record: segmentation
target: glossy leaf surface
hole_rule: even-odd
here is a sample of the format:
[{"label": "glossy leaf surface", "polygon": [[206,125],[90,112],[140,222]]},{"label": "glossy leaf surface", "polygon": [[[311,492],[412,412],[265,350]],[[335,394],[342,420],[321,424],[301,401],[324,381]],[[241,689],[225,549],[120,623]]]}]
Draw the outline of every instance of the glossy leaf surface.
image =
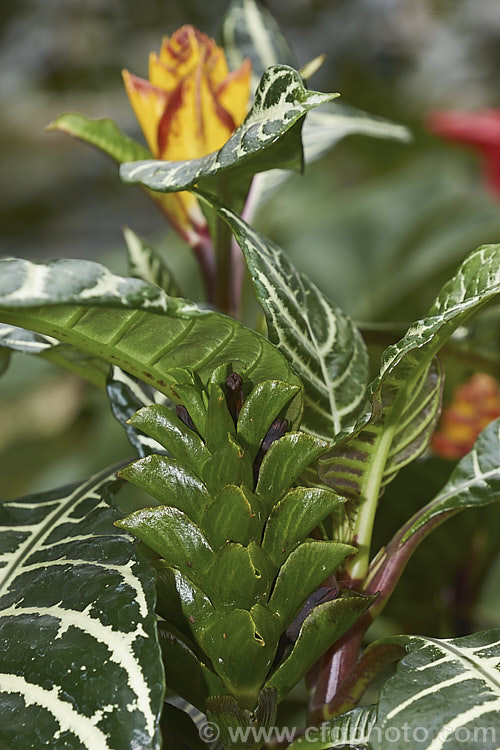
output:
[{"label": "glossy leaf surface", "polygon": [[302,544],[288,556],[279,573],[269,603],[270,609],[278,616],[286,627],[291,623],[309,594],[317,589],[321,584],[355,549],[351,546],[334,542],[326,542],[314,540],[309,540]]},{"label": "glossy leaf surface", "polygon": [[285,435],[273,443],[264,457],[260,470],[256,491],[270,509],[274,503],[278,501],[283,494],[295,481],[300,475],[325,449],[326,443],[306,433],[301,432],[285,433]]},{"label": "glossy leaf surface", "polygon": [[119,532],[112,523],[117,514],[110,507],[110,487],[115,479],[115,468],[64,489],[27,497],[1,505],[0,549],[1,553],[0,598],[0,625],[3,648],[0,682],[0,735],[9,746],[23,747],[58,746],[111,750],[132,750],[138,744],[152,750],[160,747],[158,724],[163,700],[163,677],[156,632],[154,608],[155,596],[153,571],[136,556],[134,540]]},{"label": "glossy leaf surface", "polygon": [[194,583],[199,583],[214,560],[214,554],[201,530],[183,513],[177,509],[166,506],[159,506],[155,508],[145,508],[131,514],[124,519],[116,522],[119,527],[131,532],[143,541],[165,559],[169,565],[176,567],[182,573],[193,579]]},{"label": "glossy leaf surface", "polygon": [[304,621],[297,640],[290,654],[271,677],[266,684],[277,688],[279,697],[286,695],[291,689],[313,665],[326,650],[348,630],[373,601],[373,597],[366,597],[349,592],[337,598],[316,606]]},{"label": "glossy leaf surface", "polygon": [[299,750],[306,747],[314,747],[318,750],[331,750],[335,748],[362,750],[369,747],[369,736],[376,719],[376,706],[362,706],[326,722],[316,729],[310,728],[306,736],[300,737],[289,746],[289,750]]},{"label": "glossy leaf surface", "polygon": [[253,283],[257,298],[265,312],[270,339],[291,363],[304,384],[304,412],[302,420],[302,428],[322,438],[331,439],[342,430],[353,424],[366,407],[366,389],[368,377],[368,361],[366,349],[361,336],[349,318],[338,307],[328,300],[306,276],[295,269],[281,248],[259,233],[242,219],[209,196],[205,197],[229,225],[242,249]]},{"label": "glossy leaf surface", "polygon": [[377,708],[377,721],[371,732],[370,743],[373,750],[385,750],[386,744],[384,737],[406,725],[414,750],[457,750],[464,746],[464,738],[471,747],[480,745],[485,750],[497,750],[500,727],[500,631],[496,629],[456,639],[445,640],[416,636],[399,636],[382,641],[404,645],[408,653],[400,662],[394,676],[388,680],[382,689]]},{"label": "glossy leaf surface", "polygon": [[296,545],[305,539],[314,528],[340,504],[344,502],[343,498],[330,491],[318,488],[311,488],[299,487],[290,491],[272,510],[266,524],[262,544],[263,548],[276,565],[281,565]]},{"label": "glossy leaf surface", "polygon": [[[235,320],[217,313],[201,310],[194,304],[180,298],[167,297],[162,290],[139,280],[116,276],[99,264],[88,261],[62,260],[38,264],[16,259],[0,259],[0,320],[57,338],[86,353],[116,365],[166,394],[171,395],[170,385],[177,379],[169,372],[179,367],[190,367],[206,380],[217,366],[232,361],[234,369],[251,382],[258,382],[267,378],[276,378],[298,385],[298,379],[285,359],[268,341]],[[289,406],[289,417],[295,420],[300,410],[300,395]]]},{"label": "glossy leaf surface", "polygon": [[237,128],[229,139],[218,151],[197,159],[186,161],[171,162],[150,160],[121,165],[120,172],[122,180],[129,184],[139,183],[152,190],[160,192],[178,192],[199,185],[209,190],[221,174],[231,171],[231,180],[237,174],[239,181],[260,171],[280,167],[300,169],[302,165],[302,146],[300,132],[301,121],[309,110],[334,98],[338,95],[310,91],[304,87],[301,77],[294,69],[283,65],[277,65],[267,70],[263,75],[256,93],[253,106],[242,125]]},{"label": "glossy leaf surface", "polygon": [[160,455],[154,454],[129,465],[120,471],[120,476],[139,487],[157,500],[159,505],[169,505],[177,508],[187,515],[191,520],[197,523],[201,517],[205,508],[211,503],[212,499],[206,488],[196,475],[190,472],[176,460]]}]

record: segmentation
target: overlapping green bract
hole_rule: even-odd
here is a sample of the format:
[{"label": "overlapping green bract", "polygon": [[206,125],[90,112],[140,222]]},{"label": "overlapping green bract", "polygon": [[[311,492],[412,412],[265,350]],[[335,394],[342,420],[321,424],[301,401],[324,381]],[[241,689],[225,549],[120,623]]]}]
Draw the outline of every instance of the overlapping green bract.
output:
[{"label": "overlapping green bract", "polygon": [[[206,701],[220,695],[232,695],[241,710],[253,710],[262,698],[261,689],[273,688],[274,699],[281,700],[313,663],[367,608],[373,599],[348,593],[316,607],[306,618],[291,654],[277,656],[279,641],[309,596],[355,549],[343,544],[305,539],[311,531],[342,499],[330,491],[293,487],[303,469],[325,449],[326,443],[302,432],[284,432],[281,418],[297,387],[280,381],[267,381],[256,386],[236,413],[232,408],[228,372],[224,367],[213,375],[207,392],[192,375],[177,394],[186,406],[189,418],[181,408],[179,415],[160,405],[143,408],[129,421],[163,445],[169,456],[153,455],[137,461],[121,472],[122,476],[153,495],[161,505],[135,512],[118,524],[137,535],[158,554],[159,612],[165,620],[164,640],[169,653],[174,652],[193,676],[194,691],[182,679],[182,667],[170,685],[204,711]],[[210,703],[212,714],[221,713],[227,701]],[[300,512],[302,503],[312,512]]]},{"label": "overlapping green bract", "polygon": [[63,489],[0,504],[0,640],[3,644],[0,674],[0,738],[10,747],[61,746],[108,750],[125,750],[137,747],[152,750],[160,747],[159,721],[163,700],[163,676],[156,633],[154,576],[151,568],[137,557],[133,538],[117,531],[113,524],[118,515],[109,505],[117,466],[91,478]]}]

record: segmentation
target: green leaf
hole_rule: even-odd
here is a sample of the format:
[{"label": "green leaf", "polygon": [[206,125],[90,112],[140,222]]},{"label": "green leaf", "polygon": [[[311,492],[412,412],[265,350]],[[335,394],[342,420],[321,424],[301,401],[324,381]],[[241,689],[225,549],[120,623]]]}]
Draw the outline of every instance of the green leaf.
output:
[{"label": "green leaf", "polygon": [[370,744],[373,750],[386,750],[386,738],[405,727],[414,750],[458,750],[464,746],[479,747],[485,750],[497,750],[500,727],[500,630],[496,629],[460,638],[444,640],[418,636],[398,636],[379,641],[404,645],[408,653],[399,664],[395,675],[386,682],[381,692],[377,709],[377,721],[370,734]]},{"label": "green leaf", "polygon": [[130,750],[138,744],[147,749],[160,748],[158,724],[163,701],[163,677],[155,624],[155,592],[152,571],[136,554],[133,539],[116,531],[112,522],[117,514],[109,507],[111,486],[115,479],[116,466],[80,483],[58,490],[1,504],[0,551],[2,563],[0,574],[0,621],[2,649],[2,674],[0,678],[0,721],[2,737],[9,747],[30,747],[51,746],[56,736],[67,746],[94,749]]},{"label": "green leaf", "polygon": [[160,615],[188,638],[192,640],[197,640],[216,618],[217,614],[212,603],[207,596],[189,577],[184,575],[178,570],[173,568],[163,559],[155,561],[154,565],[157,572],[157,593],[158,599],[157,610]]},{"label": "green leaf", "polygon": [[214,560],[214,554],[200,528],[196,525],[183,513],[175,508],[164,506],[158,506],[153,508],[146,508],[139,510],[116,522],[116,525],[132,533],[144,542],[175,568],[198,584],[203,578],[205,573]]},{"label": "green leaf", "polygon": [[281,568],[274,587],[269,603],[269,607],[281,620],[285,628],[291,623],[308,596],[318,588],[324,580],[336,570],[348,556],[356,551],[352,546],[329,541],[308,540],[293,550]]},{"label": "green leaf", "polygon": [[380,611],[393,591],[411,555],[430,532],[448,518],[468,507],[477,507],[491,504],[500,500],[500,418],[491,423],[479,436],[472,450],[457,465],[448,481],[436,497],[415,513],[401,528],[373,560],[366,580],[365,589],[371,591],[381,590],[381,595],[375,606],[375,611]]},{"label": "green leaf", "polygon": [[217,673],[243,707],[253,709],[262,683],[271,665],[278,642],[267,642],[259,632],[250,612],[240,609],[236,609],[225,614],[205,632],[202,638],[202,645],[210,658]]},{"label": "green leaf", "polygon": [[[394,478],[398,471],[417,457],[425,450],[433,433],[440,415],[444,377],[443,367],[437,359],[424,369],[405,402],[402,413],[395,426],[383,465],[380,485],[381,489]],[[378,459],[379,445],[384,436],[385,425],[394,403],[389,400],[381,419],[373,416],[373,422],[349,440],[321,456],[318,462],[318,473],[324,482],[346,497],[355,498],[363,494],[364,481]],[[399,386],[404,388],[404,382]]]},{"label": "green leaf", "polygon": [[211,494],[214,495],[222,489],[226,484],[244,484],[247,486],[252,486],[253,480],[252,467],[249,455],[228,434],[226,438],[226,443],[214,452],[206,462],[203,467],[203,478]]},{"label": "green leaf", "polygon": [[316,606],[304,621],[297,640],[290,654],[278,668],[265,685],[278,688],[278,701],[282,699],[307,672],[320,657],[334,643],[352,626],[374,601],[374,597],[366,597],[351,591],[345,591],[340,597]]},{"label": "green leaf", "polygon": [[[352,578],[364,578],[368,567],[369,549],[379,492],[384,481],[389,481],[399,468],[415,458],[424,450],[438,416],[440,403],[441,375],[437,366],[433,370],[433,358],[459,325],[464,325],[474,313],[500,292],[500,245],[488,245],[480,248],[469,255],[451,280],[445,284],[426,318],[415,323],[398,343],[388,348],[383,355],[380,374],[371,385],[372,412],[361,418],[354,433],[339,437],[338,444],[318,467],[320,477],[333,488],[337,489],[336,465],[339,458],[340,483],[346,487],[345,469],[353,476],[352,493],[360,498],[351,510],[354,519],[350,526],[347,540],[356,537],[360,552],[349,571]],[[419,402],[412,400],[420,389]],[[409,403],[414,415],[408,414]],[[359,505],[364,509],[357,513]]]},{"label": "green leaf", "polygon": [[165,264],[154,248],[143,238],[138,235],[126,226],[123,231],[127,246],[128,268],[130,276],[158,286],[171,296],[180,296],[180,290],[172,274],[167,268]]},{"label": "green leaf", "polygon": [[111,366],[106,381],[106,393],[114,416],[126,431],[127,437],[139,456],[143,457],[151,453],[163,453],[163,448],[159,443],[131,425],[128,420],[141,408],[155,403],[168,404],[170,400],[158,390],[127,373],[117,366]]},{"label": "green leaf", "polygon": [[105,387],[106,369],[101,363],[90,356],[84,355],[72,347],[60,343],[57,339],[50,336],[38,334],[17,326],[0,324],[0,348],[4,351],[15,351],[39,356],[59,366],[84,378],[100,389]]},{"label": "green leaf", "polygon": [[248,180],[257,172],[278,167],[302,169],[301,125],[303,119],[309,110],[334,98],[338,95],[310,91],[306,89],[299,74],[294,69],[287,66],[279,65],[268,69],[263,75],[256,93],[253,106],[242,125],[238,127],[230,138],[218,151],[197,159],[174,162],[155,160],[142,161],[123,165],[120,169],[121,179],[128,184],[140,184],[157,192],[176,192],[192,188],[196,185],[203,189],[216,190],[221,174],[225,173],[235,187]]},{"label": "green leaf", "polygon": [[277,566],[281,565],[298,542],[303,541],[314,528],[341,503],[346,501],[334,493],[324,489],[299,487],[287,493],[283,499],[275,505],[267,521],[261,546]]},{"label": "green leaf", "polygon": [[[217,366],[230,361],[241,376],[252,383],[274,378],[298,385],[299,380],[283,357],[272,344],[234,319],[212,312],[201,310],[194,304],[180,298],[167,297],[162,290],[139,280],[117,277],[101,265],[89,261],[61,260],[39,264],[17,259],[2,259],[0,263],[0,320],[58,338],[86,353],[116,365],[166,394],[171,395],[170,385],[178,381],[168,373],[179,367],[189,367],[205,382]],[[299,394],[290,404],[287,416],[292,421],[298,418],[301,407]]]},{"label": "green leaf", "polygon": [[36,354],[49,350],[61,344],[58,340],[52,337],[37,334],[19,327],[8,325],[0,325],[0,346],[11,350],[25,353]]},{"label": "green leaf", "polygon": [[[320,159],[343,138],[355,134],[406,142],[412,139],[408,129],[404,126],[367,113],[340,101],[326,103],[322,109],[310,112],[304,122],[302,137],[305,164],[308,165]],[[291,173],[281,169],[275,169],[255,176],[252,186],[252,194],[253,214],[266,205],[271,198],[290,177]]]},{"label": "green leaf", "polygon": [[179,417],[170,409],[163,405],[155,404],[141,409],[130,418],[128,423],[144,432],[158,442],[183,465],[200,477],[204,463],[210,458],[210,454],[202,440],[195,432],[185,425]]},{"label": "green leaf", "polygon": [[261,524],[257,498],[246,488],[229,484],[223,487],[217,496],[205,510],[200,524],[204,529],[214,551],[229,541],[245,544],[252,540],[256,541],[260,540]]},{"label": "green leaf", "polygon": [[140,159],[150,158],[151,154],[147,148],[125,135],[110,118],[94,120],[77,113],[64,113],[46,127],[48,131],[60,131],[66,133],[90,144],[105,152],[110,158],[119,163]]},{"label": "green leaf", "polygon": [[364,706],[350,711],[323,723],[318,727],[309,727],[305,736],[297,738],[289,747],[288,750],[299,750],[313,745],[316,750],[330,750],[334,748],[341,748],[345,750],[352,748],[359,750],[370,747],[369,738],[371,730],[376,721],[376,706]]},{"label": "green leaf", "polygon": [[263,73],[271,66],[281,64],[294,65],[295,61],[287,43],[276,21],[270,12],[265,7],[255,0],[233,0],[230,5],[222,21],[222,40],[224,49],[230,68],[235,69],[239,67],[247,57],[251,60],[252,68],[252,80],[255,88]]},{"label": "green leaf", "polygon": [[297,386],[293,386],[283,382],[270,380],[257,384],[245,401],[239,415],[237,425],[237,440],[250,454],[253,460],[272,423],[297,392]]},{"label": "green leaf", "polygon": [[260,469],[256,492],[269,509],[280,499],[283,494],[297,479],[310,464],[315,459],[324,452],[327,444],[320,440],[303,432],[291,432],[286,434],[274,442],[264,457]]},{"label": "green leaf", "polygon": [[291,363],[304,384],[304,412],[302,420],[303,429],[327,440],[352,425],[366,407],[366,388],[368,376],[368,356],[362,337],[348,317],[322,294],[318,288],[303,274],[297,271],[280,248],[251,227],[241,218],[208,196],[204,196],[229,225],[242,249],[253,283],[256,295],[265,312],[270,339]]},{"label": "green leaf", "polygon": [[201,388],[197,385],[186,383],[179,383],[172,387],[172,397],[180,402],[186,409],[196,429],[200,436],[205,436],[207,412],[207,408],[201,392]]},{"label": "green leaf", "polygon": [[442,515],[447,516],[464,508],[487,505],[500,500],[500,418],[490,423],[479,436],[471,451],[460,461],[452,473],[449,480],[439,494],[412,519],[408,523],[401,541],[402,545],[408,541],[414,534],[427,525],[435,526],[435,520]]},{"label": "green leaf", "polygon": [[161,620],[158,624],[158,636],[164,662],[167,666],[166,681],[168,686],[200,710],[205,712],[205,702],[210,695],[224,694],[225,690],[224,685],[211,669],[198,658],[187,641],[171,626]]},{"label": "green leaf", "polygon": [[119,476],[134,484],[155,498],[160,505],[172,506],[182,511],[195,523],[199,522],[206,507],[211,503],[212,499],[205,486],[195,475],[187,470],[184,465],[168,457],[159,455],[153,454],[131,464],[120,471]]},{"label": "green leaf", "polygon": [[228,442],[228,435],[233,439],[235,436],[235,426],[232,418],[229,412],[226,401],[226,395],[220,385],[211,382],[209,389],[209,395],[205,427],[205,441],[208,448],[211,453],[227,446]]},{"label": "green leaf", "polygon": [[234,543],[228,544],[219,551],[215,561],[206,578],[206,588],[211,600],[219,610],[240,608],[249,610],[256,603],[265,603],[268,598],[275,569],[268,557],[259,545],[253,542],[247,547]]}]

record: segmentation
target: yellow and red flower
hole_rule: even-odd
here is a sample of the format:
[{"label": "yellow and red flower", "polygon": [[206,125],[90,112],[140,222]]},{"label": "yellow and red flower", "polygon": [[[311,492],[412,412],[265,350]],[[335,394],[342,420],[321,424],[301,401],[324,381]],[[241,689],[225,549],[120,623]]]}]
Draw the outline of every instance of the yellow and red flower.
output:
[{"label": "yellow and red flower", "polygon": [[496,379],[485,373],[475,373],[469,380],[455,389],[451,403],[444,409],[439,430],[433,436],[431,446],[434,452],[441,457],[452,459],[459,459],[471,450],[476,439],[482,430],[492,421],[500,416],[500,387]]},{"label": "yellow and red flower", "polygon": [[[210,38],[191,26],[183,26],[170,37],[163,39],[160,54],[151,53],[149,60],[149,80],[141,79],[124,69],[123,77],[129,99],[153,156],[158,159],[178,161],[198,158],[219,149],[244,120],[249,107],[251,67],[247,59],[238,70],[230,73],[223,50]],[[191,243],[195,242],[196,236],[206,223],[196,198],[188,192],[155,195],[173,225]]]}]

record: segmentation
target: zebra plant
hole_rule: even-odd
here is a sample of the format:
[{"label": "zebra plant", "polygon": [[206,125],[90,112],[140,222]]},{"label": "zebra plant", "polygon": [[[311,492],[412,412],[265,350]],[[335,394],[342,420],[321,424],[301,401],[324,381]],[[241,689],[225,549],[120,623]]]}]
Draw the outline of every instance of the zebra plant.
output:
[{"label": "zebra plant", "polygon": [[[163,446],[169,455],[152,454],[121,470],[119,475],[151,494],[159,505],[140,509],[116,524],[135,535],[160,556],[153,564],[157,572],[157,582],[160,643],[166,665],[174,665],[169,684],[223,727],[244,715],[251,726],[252,712],[272,727],[276,719],[276,706],[317,660],[366,610],[375,598],[331,587],[319,588],[356,549],[335,541],[308,538],[309,534],[344,500],[329,489],[295,486],[300,475],[326,448],[325,442],[301,431],[287,431],[287,421],[279,416],[299,388],[276,380],[261,381],[244,399],[243,381],[237,373],[224,374],[226,367],[216,369],[205,390],[191,373],[185,372],[185,382],[174,387],[176,399],[182,401],[175,412],[163,405],[144,406],[129,422]],[[228,734],[222,738],[231,745]]]},{"label": "zebra plant", "polygon": [[[215,42],[191,27],[182,27],[152,60],[150,82],[125,74],[127,90],[148,142],[148,148],[125,136],[114,123],[66,112],[50,126],[99,147],[119,165],[123,182],[143,186],[196,255],[206,290],[201,304],[185,298],[175,277],[150,243],[125,229],[130,276],[117,276],[101,264],[82,259],[38,263],[12,258],[0,259],[0,374],[6,370],[12,352],[30,353],[81,376],[104,393],[137,454],[82,482],[1,504],[0,510],[0,747],[30,749],[146,750],[200,748],[217,738],[227,750],[281,745],[381,749],[391,746],[455,750],[478,745],[493,750],[500,742],[500,630],[442,639],[403,633],[364,644],[367,630],[384,609],[415,550],[434,528],[466,508],[490,505],[500,498],[500,419],[488,425],[434,498],[409,516],[384,547],[372,551],[375,517],[391,514],[381,495],[398,474],[425,453],[440,414],[444,374],[438,351],[500,292],[500,245],[486,245],[470,253],[438,295],[429,312],[373,362],[354,322],[249,221],[257,208],[293,170],[317,158],[347,132],[406,140],[405,129],[338,104],[333,95],[310,91],[305,84],[317,61],[298,71],[273,19],[253,0],[233,0],[222,28],[231,75]],[[184,154],[181,133],[190,133],[201,98],[211,153]],[[239,314],[245,260],[250,286],[266,317],[256,330]],[[359,704],[374,678],[393,662],[399,662],[370,705]],[[125,510],[117,491],[134,484],[134,510]],[[301,701],[299,737],[289,711]],[[184,63],[178,70],[171,63],[172,49]],[[172,98],[172,80],[186,95]],[[201,147],[199,131],[186,141]]]}]

